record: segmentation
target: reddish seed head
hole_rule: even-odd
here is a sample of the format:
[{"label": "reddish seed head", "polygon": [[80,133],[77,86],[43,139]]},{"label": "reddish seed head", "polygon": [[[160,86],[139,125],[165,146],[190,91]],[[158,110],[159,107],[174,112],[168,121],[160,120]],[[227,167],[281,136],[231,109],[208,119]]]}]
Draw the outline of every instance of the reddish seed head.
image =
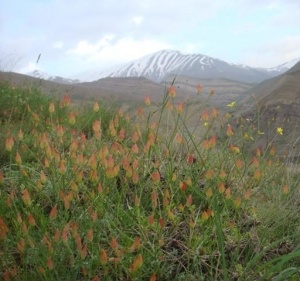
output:
[{"label": "reddish seed head", "polygon": [[41,183],[45,184],[47,182],[47,178],[44,171],[42,170],[40,173],[40,177]]},{"label": "reddish seed head", "polygon": [[235,207],[239,207],[241,203],[241,199],[242,198],[238,197],[234,200],[234,203]]},{"label": "reddish seed head", "polygon": [[30,226],[35,226],[36,224],[36,222],[32,214],[29,214],[28,217],[28,222]]},{"label": "reddish seed head", "polygon": [[260,148],[257,148],[256,151],[256,156],[259,157],[261,156],[261,152]]},{"label": "reddish seed head", "polygon": [[230,199],[231,197],[231,188],[227,188],[225,191],[225,197],[226,199]]},{"label": "reddish seed head", "polygon": [[212,196],[212,192],[213,193],[211,188],[208,188],[205,193],[206,193],[206,197],[209,198]]},{"label": "reddish seed head", "polygon": [[53,102],[52,101],[49,105],[49,108],[48,109],[50,113],[54,113],[55,109],[55,106]]},{"label": "reddish seed head", "polygon": [[20,129],[18,132],[18,138],[21,142],[23,139],[24,135],[22,130]]},{"label": "reddish seed head", "polygon": [[184,182],[180,181],[179,184],[179,186],[182,191],[186,191],[186,190],[188,186],[186,182]]},{"label": "reddish seed head", "polygon": [[49,270],[52,270],[54,266],[53,261],[51,257],[50,256],[47,260],[47,266]]},{"label": "reddish seed head", "polygon": [[27,206],[31,205],[31,200],[29,192],[26,188],[24,191],[23,189],[22,195],[22,199],[25,205],[29,205]]},{"label": "reddish seed head", "polygon": [[80,255],[81,259],[85,259],[87,255],[87,245],[84,245],[80,252]]},{"label": "reddish seed head", "polygon": [[0,185],[2,185],[4,181],[4,175],[2,170],[0,170]]},{"label": "reddish seed head", "polygon": [[196,89],[197,87],[197,93],[199,94],[202,90],[202,88],[201,84],[197,84]]},{"label": "reddish seed head", "polygon": [[20,240],[17,244],[17,248],[19,252],[23,253],[25,249],[25,240],[24,239],[20,239]]},{"label": "reddish seed head", "polygon": [[151,101],[150,96],[146,96],[145,99],[145,103],[148,107],[149,106],[151,105]]},{"label": "reddish seed head", "polygon": [[182,102],[179,102],[177,106],[177,111],[179,114],[183,112],[183,110],[184,106]]},{"label": "reddish seed head", "polygon": [[290,186],[286,185],[284,187],[283,185],[282,191],[284,195],[285,193],[285,195],[289,193],[289,187]]},{"label": "reddish seed head", "polygon": [[143,116],[143,111],[141,107],[138,107],[137,110],[137,114],[139,118],[142,118]]},{"label": "reddish seed head", "polygon": [[254,156],[252,159],[252,164],[254,167],[258,167],[259,166],[259,162],[257,158]]},{"label": "reddish seed head", "polygon": [[87,234],[87,240],[90,242],[94,241],[93,240],[93,229],[88,229]]},{"label": "reddish seed head", "polygon": [[240,149],[236,146],[232,145],[229,146],[230,151],[238,154],[240,153]]},{"label": "reddish seed head", "polygon": [[95,132],[99,132],[101,127],[101,122],[99,120],[95,120],[93,123],[92,127],[94,132],[95,134]]},{"label": "reddish seed head", "polygon": [[222,181],[221,184],[220,182],[218,186],[218,190],[220,193],[224,193],[225,191],[225,185]]},{"label": "reddish seed head", "polygon": [[118,242],[117,242],[116,238],[113,237],[110,242],[110,246],[113,250],[117,250],[118,246]]},{"label": "reddish seed head", "polygon": [[187,156],[187,163],[190,164],[194,164],[196,161],[196,157],[195,159],[194,155],[190,154]]},{"label": "reddish seed head", "polygon": [[93,110],[94,112],[98,112],[100,108],[99,105],[98,101],[97,103],[96,101],[93,106]]},{"label": "reddish seed head", "polygon": [[205,173],[205,178],[207,179],[211,179],[212,178],[214,174],[213,170],[209,169],[211,170],[207,170]]},{"label": "reddish seed head", "polygon": [[13,146],[14,146],[14,138],[11,136],[7,138],[6,141],[5,146],[6,150],[10,152],[11,151]]},{"label": "reddish seed head", "polygon": [[201,119],[204,121],[208,121],[209,119],[209,115],[208,111],[204,111],[201,115]]},{"label": "reddish seed head", "polygon": [[154,216],[153,214],[149,216],[147,220],[148,220],[148,223],[150,226],[153,225],[154,221],[155,221]]},{"label": "reddish seed head", "polygon": [[228,136],[232,136],[233,134],[233,130],[231,125],[229,123],[227,126],[226,135]]},{"label": "reddish seed head", "polygon": [[258,168],[257,170],[255,170],[253,175],[253,179],[258,180],[261,178],[261,172]]},{"label": "reddish seed head", "polygon": [[181,134],[179,132],[176,136],[176,142],[179,144],[183,144],[184,142],[184,140]]},{"label": "reddish seed head", "polygon": [[133,153],[138,154],[139,150],[139,149],[136,143],[132,146],[131,150],[132,152]]},{"label": "reddish seed head", "polygon": [[135,237],[133,242],[130,248],[129,249],[130,252],[134,252],[134,251],[139,249],[141,245],[140,239],[139,237]]},{"label": "reddish seed head", "polygon": [[133,262],[130,267],[130,269],[129,269],[131,273],[133,273],[137,271],[142,265],[143,263],[143,259],[141,255],[138,255],[138,256]]},{"label": "reddish seed head", "polygon": [[226,178],[227,175],[225,171],[222,169],[220,172],[220,178],[222,179]]},{"label": "reddish seed head", "polygon": [[208,220],[209,216],[210,215],[206,212],[208,211],[203,211],[201,215],[202,220],[204,220],[204,221]]},{"label": "reddish seed head", "polygon": [[217,112],[216,108],[212,108],[211,112],[211,116],[215,118],[218,116],[218,110]]},{"label": "reddish seed head", "polygon": [[56,229],[55,232],[53,239],[55,242],[58,242],[61,236],[61,231],[58,229]]},{"label": "reddish seed head", "polygon": [[160,177],[160,172],[158,171],[156,171],[151,174],[151,179],[156,183],[160,182],[161,176]]},{"label": "reddish seed head", "polygon": [[63,100],[63,106],[69,106],[70,104],[70,96],[68,95],[64,95]]},{"label": "reddish seed head", "polygon": [[151,199],[152,207],[154,210],[157,206],[157,203],[158,195],[156,191],[153,191],[151,194]]},{"label": "reddish seed head", "polygon": [[50,214],[49,215],[50,220],[54,220],[56,217],[58,212],[57,207],[57,203],[51,210]]},{"label": "reddish seed head", "polygon": [[209,148],[214,148],[216,144],[216,136],[212,136],[208,141],[209,145]]},{"label": "reddish seed head", "polygon": [[244,163],[241,159],[237,159],[235,165],[236,163],[236,167],[239,169],[242,169],[244,165]]},{"label": "reddish seed head", "polygon": [[7,231],[8,233],[8,228],[3,219],[0,217],[0,239],[5,239],[6,237]]},{"label": "reddish seed head", "polygon": [[193,204],[192,203],[193,199],[191,194],[187,197],[186,202],[186,206],[189,207]]},{"label": "reddish seed head", "polygon": [[132,137],[132,142],[135,143],[138,141],[139,137],[139,135],[137,131],[134,131]]},{"label": "reddish seed head", "polygon": [[248,200],[250,199],[251,192],[249,189],[245,192],[244,197],[247,201]]},{"label": "reddish seed head", "polygon": [[124,140],[126,136],[125,131],[123,128],[119,131],[119,139],[120,141]]},{"label": "reddish seed head", "polygon": [[67,169],[66,168],[65,161],[64,160],[60,160],[58,171],[61,175],[64,175],[65,174]]},{"label": "reddish seed head", "polygon": [[176,95],[176,89],[173,85],[169,87],[168,93],[170,97],[174,98]]},{"label": "reddish seed head", "polygon": [[163,218],[159,218],[158,221],[161,228],[164,228],[165,224],[165,222]]},{"label": "reddish seed head", "polygon": [[274,156],[276,152],[275,148],[273,147],[271,147],[269,152],[270,156]]},{"label": "reddish seed head", "polygon": [[170,204],[169,199],[168,197],[164,197],[163,200],[163,206],[165,207],[169,206],[169,202]]},{"label": "reddish seed head", "polygon": [[102,265],[103,265],[107,264],[108,260],[108,257],[106,251],[103,249],[101,249],[100,252],[100,261]]}]

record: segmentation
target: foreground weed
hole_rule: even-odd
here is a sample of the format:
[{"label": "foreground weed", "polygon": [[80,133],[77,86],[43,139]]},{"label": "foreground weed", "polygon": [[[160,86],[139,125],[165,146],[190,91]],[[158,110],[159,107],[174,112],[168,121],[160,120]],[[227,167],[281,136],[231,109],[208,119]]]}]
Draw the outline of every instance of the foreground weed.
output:
[{"label": "foreground weed", "polygon": [[[245,124],[237,128],[219,110],[198,104],[202,87],[197,85],[194,99],[175,103],[176,89],[172,84],[164,95],[161,104],[153,104],[150,97],[145,98],[145,106],[137,109],[136,115],[131,116],[115,107],[109,107],[101,102],[96,102],[83,109],[73,105],[67,96],[60,101],[44,100],[38,108],[28,104],[21,110],[26,119],[14,116],[20,111],[19,103],[7,113],[5,108],[1,108],[1,137],[3,141],[3,150],[0,169],[0,258],[1,278],[5,280],[247,280],[280,280],[299,274],[299,239],[296,234],[299,228],[298,182],[286,177],[286,173],[277,157],[272,143],[265,149],[248,150],[255,141],[250,126],[248,132]],[[276,220],[276,208],[280,208],[291,223],[281,223]],[[16,90],[5,85],[2,89],[8,96]]]}]

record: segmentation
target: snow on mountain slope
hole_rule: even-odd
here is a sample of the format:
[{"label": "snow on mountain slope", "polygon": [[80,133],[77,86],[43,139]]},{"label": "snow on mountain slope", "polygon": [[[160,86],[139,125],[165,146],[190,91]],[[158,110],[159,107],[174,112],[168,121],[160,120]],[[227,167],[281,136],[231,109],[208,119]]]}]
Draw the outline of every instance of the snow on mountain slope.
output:
[{"label": "snow on mountain slope", "polygon": [[163,50],[143,57],[120,66],[116,66],[106,70],[92,69],[75,75],[69,79],[57,76],[52,76],[46,73],[36,70],[28,74],[35,77],[65,84],[79,83],[80,81],[89,82],[95,81],[107,77],[144,77],[156,82],[160,82],[164,80],[169,76],[175,75],[180,76],[187,76],[199,79],[217,79],[215,78],[227,79],[249,83],[258,83],[281,74],[285,72],[298,62],[298,59],[270,68],[255,68],[245,65],[228,63],[219,59],[200,54],[184,54],[175,50]]},{"label": "snow on mountain slope", "polygon": [[273,69],[271,70],[263,68],[254,68],[244,65],[231,64],[221,60],[199,54],[184,54],[178,51],[170,50],[164,50],[146,56],[119,67],[109,70],[100,72],[96,70],[84,73],[76,77],[85,81],[94,81],[106,77],[145,77],[155,81],[160,82],[171,75],[181,75],[204,79],[211,78],[222,78],[251,83],[257,83],[280,74],[286,70],[286,68]]},{"label": "snow on mountain slope", "polygon": [[27,73],[27,75],[37,78],[41,79],[55,82],[63,84],[72,84],[81,82],[79,80],[75,80],[67,78],[65,78],[58,76],[53,76],[49,74],[38,70],[34,70],[34,71]]},{"label": "snow on mountain slope", "polygon": [[294,59],[290,61],[279,65],[271,68],[266,69],[269,71],[275,71],[284,72],[288,70],[298,63],[300,60],[300,58],[296,58],[298,59]]}]

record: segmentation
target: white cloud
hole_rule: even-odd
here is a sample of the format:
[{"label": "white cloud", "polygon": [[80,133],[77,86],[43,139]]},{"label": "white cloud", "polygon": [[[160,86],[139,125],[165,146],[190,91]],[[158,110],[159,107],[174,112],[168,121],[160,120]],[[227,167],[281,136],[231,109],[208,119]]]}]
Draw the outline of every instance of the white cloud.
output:
[{"label": "white cloud", "polygon": [[[273,67],[300,57],[300,48],[299,50],[300,42],[300,36],[287,36],[280,39],[282,40],[269,42],[260,46],[260,47],[256,48],[251,51],[249,49],[249,55],[245,57],[244,63],[253,66]],[[259,62],[259,66],[257,62]]]},{"label": "white cloud", "polygon": [[139,25],[143,22],[144,18],[140,16],[136,16],[138,17],[135,17],[132,19],[133,23],[137,26],[141,26]]},{"label": "white cloud", "polygon": [[103,49],[104,48],[110,45],[110,42],[113,40],[114,36],[115,35],[107,35],[105,36],[95,44],[89,43],[89,42],[85,40],[79,41],[76,47],[67,51],[67,54],[73,55],[86,56],[92,56]]},{"label": "white cloud", "polygon": [[61,41],[58,41],[54,43],[53,46],[54,49],[61,49],[64,45],[65,44]]},{"label": "white cloud", "polygon": [[169,49],[173,47],[170,44],[152,39],[135,39],[129,36],[121,38],[118,40],[113,40],[115,36],[106,36],[94,44],[87,41],[80,41],[75,48],[68,50],[67,54],[71,56],[77,56],[77,60],[81,58],[88,64],[92,67],[96,65],[108,66],[113,64],[117,64],[127,62],[157,51],[164,49]]},{"label": "white cloud", "polygon": [[30,62],[28,64],[18,70],[18,72],[25,74],[26,74],[35,70],[41,70],[41,69],[36,63]]}]

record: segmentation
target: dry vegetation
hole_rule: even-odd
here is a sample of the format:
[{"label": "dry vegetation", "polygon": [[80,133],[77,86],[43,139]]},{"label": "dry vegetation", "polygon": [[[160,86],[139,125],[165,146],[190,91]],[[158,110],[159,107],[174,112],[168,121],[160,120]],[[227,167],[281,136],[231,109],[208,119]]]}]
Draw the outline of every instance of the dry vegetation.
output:
[{"label": "dry vegetation", "polygon": [[[242,120],[238,127],[229,123],[230,114],[223,114],[201,102],[202,88],[198,84],[193,98],[182,102],[175,100],[176,89],[172,86],[166,91],[161,102],[154,104],[148,96],[143,106],[137,107],[133,114],[129,114],[112,105],[100,101],[84,106],[73,105],[67,95],[59,101],[41,94],[37,89],[21,87],[15,88],[3,82],[0,88],[0,278],[4,280],[232,280],[298,280],[300,276],[300,241],[299,237],[300,225],[299,185],[298,172],[290,173],[277,157],[273,140],[283,137],[280,129],[265,149],[250,150],[258,135],[256,128]],[[212,91],[208,98],[217,94]]]}]

